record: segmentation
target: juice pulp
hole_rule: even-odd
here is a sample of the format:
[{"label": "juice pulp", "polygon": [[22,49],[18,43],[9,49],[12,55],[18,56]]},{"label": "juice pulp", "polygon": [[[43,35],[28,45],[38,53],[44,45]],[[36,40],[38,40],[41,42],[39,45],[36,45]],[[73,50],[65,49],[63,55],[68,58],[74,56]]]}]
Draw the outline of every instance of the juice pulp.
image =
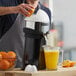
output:
[{"label": "juice pulp", "polygon": [[44,50],[45,57],[46,69],[50,70],[54,70],[57,69],[58,62],[59,56],[59,50],[52,50],[54,51],[50,50]]}]

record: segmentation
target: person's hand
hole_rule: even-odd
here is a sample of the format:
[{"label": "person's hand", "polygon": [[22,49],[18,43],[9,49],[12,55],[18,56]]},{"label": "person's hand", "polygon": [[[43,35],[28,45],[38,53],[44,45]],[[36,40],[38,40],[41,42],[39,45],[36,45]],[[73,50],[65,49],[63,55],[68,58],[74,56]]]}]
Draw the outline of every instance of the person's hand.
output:
[{"label": "person's hand", "polygon": [[20,13],[24,15],[25,16],[31,16],[31,15],[34,11],[34,7],[32,5],[28,4],[25,4],[23,3],[17,6],[16,7],[17,10],[16,13]]}]

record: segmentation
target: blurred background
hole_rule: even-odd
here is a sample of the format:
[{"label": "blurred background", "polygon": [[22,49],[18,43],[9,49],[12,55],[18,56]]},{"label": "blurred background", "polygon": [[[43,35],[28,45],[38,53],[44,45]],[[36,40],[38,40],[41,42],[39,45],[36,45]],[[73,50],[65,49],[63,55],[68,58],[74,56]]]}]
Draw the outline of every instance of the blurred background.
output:
[{"label": "blurred background", "polygon": [[[63,52],[64,50],[64,55],[63,53],[64,58],[62,59],[69,59],[75,61],[76,61],[76,0],[41,0],[41,1],[46,7],[50,8],[50,9],[52,13],[52,20],[51,21],[52,23],[58,31],[59,38],[59,42],[63,44],[61,46],[62,50]],[[60,61],[63,61],[61,60],[62,58],[62,53],[60,53]]]}]

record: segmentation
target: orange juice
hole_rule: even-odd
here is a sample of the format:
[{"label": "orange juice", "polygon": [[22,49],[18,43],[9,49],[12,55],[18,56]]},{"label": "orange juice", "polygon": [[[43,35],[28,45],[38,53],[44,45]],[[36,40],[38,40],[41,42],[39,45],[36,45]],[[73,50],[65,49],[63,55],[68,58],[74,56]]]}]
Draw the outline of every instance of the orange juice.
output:
[{"label": "orange juice", "polygon": [[44,50],[45,59],[46,67],[47,70],[56,70],[57,68],[59,56],[59,50]]}]

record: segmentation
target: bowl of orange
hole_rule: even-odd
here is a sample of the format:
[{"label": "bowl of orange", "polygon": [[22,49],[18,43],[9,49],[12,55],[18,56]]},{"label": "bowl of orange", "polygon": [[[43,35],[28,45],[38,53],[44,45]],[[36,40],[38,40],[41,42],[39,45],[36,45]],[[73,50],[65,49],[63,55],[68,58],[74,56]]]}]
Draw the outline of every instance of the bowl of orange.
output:
[{"label": "bowl of orange", "polygon": [[0,70],[10,70],[14,68],[16,64],[16,57],[17,57],[15,52],[11,51],[6,52],[4,51],[0,51]]}]

